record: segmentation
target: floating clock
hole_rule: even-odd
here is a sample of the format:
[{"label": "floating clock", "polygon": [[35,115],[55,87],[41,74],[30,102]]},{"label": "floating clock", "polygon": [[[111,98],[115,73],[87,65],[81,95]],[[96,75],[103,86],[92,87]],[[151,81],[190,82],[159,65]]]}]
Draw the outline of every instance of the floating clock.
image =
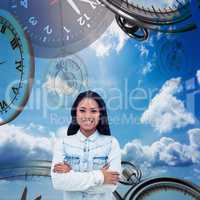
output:
[{"label": "floating clock", "polygon": [[57,191],[53,188],[50,173],[51,161],[43,160],[25,160],[17,161],[13,162],[13,160],[9,163],[1,163],[0,170],[0,185],[1,183],[0,193],[1,199],[8,200],[16,199],[23,200],[62,200],[63,198],[61,192]]},{"label": "floating clock", "polygon": [[0,125],[7,123],[16,118],[23,109],[28,99],[30,92],[34,75],[34,61],[32,49],[30,44],[23,30],[20,25],[12,15],[6,11],[0,9],[0,45],[1,49],[0,54],[0,76],[1,74],[0,83]]},{"label": "floating clock", "polygon": [[111,23],[113,19],[113,14],[109,11],[101,4],[99,0],[38,0],[11,0],[9,3],[9,8],[13,14],[14,14],[19,18],[23,25],[25,30],[30,34],[31,40],[34,45],[36,56],[41,57],[47,57],[49,58],[59,56],[63,56],[67,55],[72,54],[86,47],[98,38],[106,29]]},{"label": "floating clock", "polygon": [[77,96],[80,91],[86,90],[88,87],[88,75],[87,68],[83,60],[79,56],[75,55],[71,55],[66,57],[54,59],[50,61],[48,66],[47,71],[44,76],[44,87],[48,93],[47,98],[48,104],[52,107],[59,107],[59,104],[62,108],[63,106],[65,107],[69,106],[70,102],[73,101],[74,97]]}]

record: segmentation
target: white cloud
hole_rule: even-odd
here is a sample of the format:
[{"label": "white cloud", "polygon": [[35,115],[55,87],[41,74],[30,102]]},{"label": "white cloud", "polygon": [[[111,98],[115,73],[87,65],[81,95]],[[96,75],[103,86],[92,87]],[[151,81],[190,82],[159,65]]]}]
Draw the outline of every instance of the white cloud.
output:
[{"label": "white cloud", "polygon": [[112,45],[108,43],[105,42],[105,43],[99,41],[95,43],[92,45],[93,50],[94,48],[96,52],[96,56],[98,57],[102,57],[107,56],[109,55],[109,51],[112,49]]},{"label": "white cloud", "polygon": [[200,70],[198,70],[196,74],[197,80],[200,85]]},{"label": "white cloud", "polygon": [[35,137],[29,134],[25,128],[18,126],[6,124],[4,126],[0,127],[0,133],[1,137],[0,144],[0,162],[4,162],[5,163],[11,161],[19,161],[25,159],[51,159],[52,149],[52,143],[50,138],[44,137]]},{"label": "white cloud", "polygon": [[159,40],[163,34],[161,32],[157,32],[156,38],[158,39],[156,40]]},{"label": "white cloud", "polygon": [[195,178],[196,176],[199,180],[200,178],[200,169],[196,168],[193,170],[193,171]]},{"label": "white cloud", "polygon": [[200,129],[196,128],[194,129],[192,129],[188,131],[189,138],[191,145],[194,149],[199,149],[200,151]]},{"label": "white cloud", "polygon": [[183,144],[171,138],[167,137],[163,137],[149,145],[143,145],[140,140],[134,140],[126,144],[122,150],[122,154],[123,160],[128,160],[142,168],[142,171],[147,173],[149,170],[152,171],[152,167],[158,167],[162,170],[162,167],[177,166],[187,166],[196,164],[200,164],[200,129],[192,129],[188,131],[189,140],[189,144]]},{"label": "white cloud", "polygon": [[60,78],[61,77],[56,77],[56,78],[49,75],[48,75],[47,79],[45,83],[43,85],[44,88],[51,92],[55,92],[60,95],[66,94],[67,95],[71,94],[73,92],[74,88],[69,86],[66,81]]},{"label": "white cloud", "polygon": [[47,131],[45,127],[41,125],[31,122],[26,128],[26,130],[30,131],[34,131],[40,133],[38,134],[42,133],[45,133]]},{"label": "white cloud", "polygon": [[114,50],[118,53],[122,50],[126,42],[129,37],[123,32],[117,24],[115,20],[113,22],[107,30],[96,42],[91,45],[91,49],[95,51],[96,52],[96,56],[101,57],[108,56],[112,50]]},{"label": "white cloud", "polygon": [[146,58],[149,54],[149,49],[148,49],[143,45],[139,45],[140,56],[146,56]]},{"label": "white cloud", "polygon": [[178,99],[177,99],[175,95],[180,92],[181,88],[181,79],[179,78],[175,78],[165,82],[165,83],[160,90],[158,94],[154,97],[150,103],[148,108],[142,115],[141,119],[141,123],[150,125],[157,131],[161,133],[169,132],[173,130],[175,128],[181,128],[186,126],[190,124],[194,124],[195,122],[193,115],[186,110],[182,101]]},{"label": "white cloud", "polygon": [[54,132],[46,133],[47,137],[42,136],[37,133],[38,131],[42,131],[42,135],[44,130],[46,131],[42,125],[31,123],[29,126],[25,127],[8,124],[6,124],[0,127],[0,137],[1,135],[0,144],[0,163],[6,163],[10,161],[21,162],[19,161],[26,160],[51,160],[52,158],[52,152],[54,143],[56,138],[62,138],[66,136],[67,134],[67,127],[62,127],[58,129],[54,134]]},{"label": "white cloud", "polygon": [[153,70],[152,67],[152,63],[149,62],[143,67],[142,74],[145,75],[149,73]]},{"label": "white cloud", "polygon": [[69,125],[69,123],[66,127],[62,127],[58,129],[56,135],[58,138],[62,138],[66,136],[67,134],[67,128]]}]

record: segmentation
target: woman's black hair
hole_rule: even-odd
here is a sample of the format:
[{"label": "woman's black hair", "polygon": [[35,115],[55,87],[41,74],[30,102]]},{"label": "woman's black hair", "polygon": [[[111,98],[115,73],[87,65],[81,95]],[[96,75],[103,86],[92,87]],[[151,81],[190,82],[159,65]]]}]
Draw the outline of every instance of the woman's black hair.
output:
[{"label": "woman's black hair", "polygon": [[109,126],[107,114],[106,107],[105,103],[101,96],[95,92],[94,92],[90,90],[88,91],[86,91],[79,94],[73,104],[71,110],[71,114],[72,120],[69,126],[67,131],[67,135],[73,135],[77,133],[80,127],[78,123],[77,122],[76,115],[77,107],[80,101],[85,98],[90,98],[96,101],[99,107],[100,113],[100,119],[98,124],[97,127],[98,132],[103,135],[111,135]]}]

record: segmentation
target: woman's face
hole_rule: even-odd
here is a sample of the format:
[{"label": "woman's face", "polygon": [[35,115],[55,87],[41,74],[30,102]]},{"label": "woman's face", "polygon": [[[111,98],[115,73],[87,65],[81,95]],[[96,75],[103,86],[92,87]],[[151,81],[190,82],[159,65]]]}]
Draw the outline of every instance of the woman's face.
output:
[{"label": "woman's face", "polygon": [[90,98],[85,98],[81,100],[78,105],[77,108],[76,112],[77,122],[79,124],[80,128],[82,131],[90,133],[96,130],[96,128],[99,122],[100,116],[100,112],[99,107],[96,101]]}]

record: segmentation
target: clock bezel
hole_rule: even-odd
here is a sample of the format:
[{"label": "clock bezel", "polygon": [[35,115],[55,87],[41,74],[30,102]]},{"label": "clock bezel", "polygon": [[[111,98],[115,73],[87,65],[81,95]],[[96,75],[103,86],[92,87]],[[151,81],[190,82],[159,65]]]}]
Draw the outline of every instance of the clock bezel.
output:
[{"label": "clock bezel", "polygon": [[[60,46],[56,46],[52,47],[50,45],[43,43],[39,44],[36,42],[30,37],[31,38],[34,49],[35,55],[38,57],[45,58],[49,58],[64,57],[70,55],[71,55],[84,49],[96,41],[106,30],[111,24],[114,19],[114,14],[110,11],[102,4],[100,6],[104,7],[106,11],[106,14],[98,25],[92,30],[83,38],[76,41],[71,44],[61,44]],[[8,9],[20,20],[21,16],[17,11],[16,5],[12,7],[10,4]],[[29,26],[26,21],[26,23],[23,23],[23,26],[29,34],[29,35],[34,34],[30,32],[28,28]],[[10,2],[13,3],[13,2],[14,1]]]},{"label": "clock bezel", "polygon": [[[27,81],[23,94],[23,97],[20,102],[17,106],[13,104],[15,109],[13,109],[13,114],[12,112],[10,117],[4,118],[0,120],[0,126],[1,126],[8,123],[12,121],[23,111],[25,106],[27,103],[30,96],[31,91],[33,83],[35,72],[35,67],[34,54],[32,46],[28,34],[24,32],[20,24],[17,20],[12,14],[7,11],[3,10],[0,9],[0,17],[3,18],[9,27],[13,28],[13,29],[17,35],[21,44],[20,51],[20,56],[23,60],[23,64],[27,62],[28,62],[29,71],[29,75],[27,79],[24,81]],[[24,53],[28,56],[27,60],[24,62],[23,50],[25,49],[29,51]],[[24,80],[23,79],[23,75],[21,75],[20,84],[23,84]],[[7,113],[10,108],[7,110],[3,110],[0,112],[4,112],[2,116]],[[14,99],[19,95],[20,95],[18,91],[18,94],[13,97],[15,98],[12,98],[12,102],[14,102]]]}]

